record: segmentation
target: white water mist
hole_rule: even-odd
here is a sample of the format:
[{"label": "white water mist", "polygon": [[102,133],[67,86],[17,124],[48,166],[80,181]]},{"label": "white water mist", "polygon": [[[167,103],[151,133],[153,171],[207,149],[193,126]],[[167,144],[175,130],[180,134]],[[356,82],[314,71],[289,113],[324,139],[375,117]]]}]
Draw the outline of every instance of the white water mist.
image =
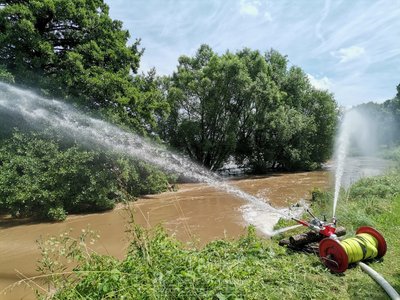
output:
[{"label": "white water mist", "polygon": [[348,150],[349,140],[349,134],[351,122],[349,122],[349,118],[346,113],[344,117],[340,127],[339,133],[336,144],[335,163],[335,187],[334,191],[333,210],[333,218],[335,218],[336,212],[337,203],[341,186],[342,178],[344,170],[344,165]]},{"label": "white water mist", "polygon": [[[343,185],[343,180],[345,173],[355,174],[360,171],[361,167],[350,162],[348,158],[350,152],[359,156],[373,155],[377,149],[377,144],[378,128],[373,119],[369,116],[356,109],[351,110],[346,112],[342,118],[338,134],[336,138],[335,151],[335,185],[333,205],[333,217],[335,217],[340,190]],[[380,171],[375,174],[376,175],[384,169],[384,161],[376,159],[370,159],[370,164],[375,164],[375,168]],[[369,174],[357,174],[356,179]]]},{"label": "white water mist", "polygon": [[[222,181],[220,177],[180,155],[171,152],[135,134],[124,131],[117,127],[104,121],[90,117],[80,112],[69,105],[59,101],[45,99],[31,92],[0,82],[0,109],[9,114],[21,116],[34,126],[50,127],[79,141],[94,143],[116,152],[125,154],[158,166],[168,172],[179,174],[196,181],[205,183],[217,189],[222,190],[247,201],[258,211],[268,212],[272,215],[288,218],[288,216],[284,211],[273,208],[262,199],[249,194]],[[260,228],[264,233],[269,234],[270,230]]]}]

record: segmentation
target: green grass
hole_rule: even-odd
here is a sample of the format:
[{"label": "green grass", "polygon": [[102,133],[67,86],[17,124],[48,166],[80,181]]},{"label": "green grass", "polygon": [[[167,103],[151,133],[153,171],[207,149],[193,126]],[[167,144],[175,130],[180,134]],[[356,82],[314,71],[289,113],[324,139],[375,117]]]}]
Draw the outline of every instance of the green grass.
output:
[{"label": "green grass", "polygon": [[[316,256],[292,251],[277,245],[277,240],[264,239],[256,235],[254,228],[250,227],[246,235],[235,241],[218,240],[210,243],[201,249],[190,249],[169,236],[160,228],[150,232],[133,224],[131,234],[132,243],[125,259],[120,260],[90,252],[85,244],[66,236],[41,243],[44,254],[41,263],[41,269],[56,291],[53,295],[53,299],[320,299],[387,299],[385,292],[367,275],[358,267],[349,268],[343,275],[331,274],[323,265]],[[400,292],[400,219],[400,176],[397,172],[385,176],[362,180],[352,187],[349,193],[342,193],[337,214],[342,225],[347,228],[350,237],[360,225],[372,225],[383,234],[388,244],[388,251],[383,260],[370,262],[371,266],[385,277],[396,288]],[[312,203],[314,212],[322,214],[331,208],[330,195],[319,193]],[[76,266],[73,272],[66,272],[61,262],[66,259],[74,260]],[[49,297],[47,293],[41,293],[41,298]],[[88,239],[88,231],[81,240]],[[55,249],[52,253],[47,249]]]}]

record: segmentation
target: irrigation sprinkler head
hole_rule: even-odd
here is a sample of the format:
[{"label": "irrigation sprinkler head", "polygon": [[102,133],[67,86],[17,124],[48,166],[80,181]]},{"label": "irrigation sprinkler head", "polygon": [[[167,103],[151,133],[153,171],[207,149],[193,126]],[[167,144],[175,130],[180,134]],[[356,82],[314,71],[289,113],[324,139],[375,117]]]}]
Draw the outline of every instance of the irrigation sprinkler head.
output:
[{"label": "irrigation sprinkler head", "polygon": [[325,220],[323,221],[314,216],[308,209],[306,211],[311,215],[313,219],[311,219],[311,221],[300,220],[295,218],[292,219],[294,220],[300,224],[311,229],[311,230],[316,232],[326,237],[331,237],[335,239],[336,237],[335,233],[336,231],[336,225],[337,221],[334,217],[331,223],[326,222]]}]

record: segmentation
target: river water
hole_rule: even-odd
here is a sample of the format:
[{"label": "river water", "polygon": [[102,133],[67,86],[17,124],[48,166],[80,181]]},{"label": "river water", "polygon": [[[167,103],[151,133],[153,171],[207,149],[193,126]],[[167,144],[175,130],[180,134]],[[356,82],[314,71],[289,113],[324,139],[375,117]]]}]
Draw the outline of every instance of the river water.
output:
[{"label": "river water", "polygon": [[[132,212],[136,223],[150,228],[161,223],[170,234],[174,235],[183,242],[194,242],[199,246],[218,238],[234,238],[244,233],[249,220],[246,216],[246,207],[248,203],[227,193],[199,183],[180,184],[177,192],[168,192],[157,195],[146,196],[131,204],[127,207],[120,206],[112,211],[97,214],[79,215],[69,216],[65,222],[59,223],[27,223],[11,221],[4,217],[0,219],[0,291],[22,278],[38,275],[35,269],[39,254],[36,242],[37,239],[60,234],[72,230],[72,234],[79,235],[82,229],[89,228],[99,233],[100,237],[93,249],[100,253],[112,255],[118,258],[123,258],[129,243],[126,233],[131,215],[128,210]],[[314,188],[328,188],[332,182],[329,170],[324,171],[289,173],[277,173],[260,177],[250,177],[232,180],[231,184],[250,194],[264,199],[275,207],[286,207],[303,199],[310,199],[310,191]],[[368,159],[363,160],[353,160],[347,164],[354,166],[351,172],[345,173],[345,186],[362,176],[379,174],[388,165],[383,163],[375,164]],[[0,299],[34,299],[32,290],[21,284],[5,294],[0,294]],[[268,222],[268,216],[261,216],[265,219],[257,221]]]},{"label": "river water", "polygon": [[[157,195],[146,196],[131,204],[130,208],[134,213],[135,222],[147,227],[163,224],[169,233],[174,235],[183,242],[189,242],[193,241],[200,246],[212,240],[219,238],[234,238],[245,232],[245,228],[248,224],[243,217],[243,207],[248,204],[243,200],[203,184],[180,184],[177,192],[168,192]],[[81,230],[89,227],[99,233],[100,238],[96,243],[94,249],[99,252],[122,258],[126,252],[129,242],[125,233],[130,219],[129,214],[126,209],[120,207],[112,211],[99,214],[79,215],[69,216],[65,222],[50,224],[43,223],[35,224],[19,224],[3,218],[0,223],[0,291],[21,278],[17,271],[29,278],[38,274],[35,270],[39,252],[35,241],[41,237],[61,234],[71,229],[78,236]],[[326,188],[329,181],[329,173],[325,171],[299,173],[277,173],[267,176],[232,180],[231,184],[253,195],[263,198],[275,207],[285,207],[303,198],[310,199],[309,191],[315,187]],[[32,299],[31,289],[18,286],[5,295],[0,295],[0,299]]]}]

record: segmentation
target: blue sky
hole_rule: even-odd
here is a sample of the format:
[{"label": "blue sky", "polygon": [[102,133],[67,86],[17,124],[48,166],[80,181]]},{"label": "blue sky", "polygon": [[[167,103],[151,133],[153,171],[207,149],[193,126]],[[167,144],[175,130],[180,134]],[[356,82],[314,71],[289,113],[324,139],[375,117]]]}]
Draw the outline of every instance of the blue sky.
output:
[{"label": "blue sky", "polygon": [[201,44],[205,43],[221,54],[228,50],[233,51],[247,47],[264,52],[272,48],[287,56],[291,64],[299,66],[307,73],[313,85],[322,89],[327,89],[334,94],[338,104],[348,107],[367,101],[380,102],[395,96],[397,86],[400,82],[400,0],[300,0],[294,1],[286,0],[105,0],[110,7],[110,17],[123,21],[125,29],[129,30],[132,41],[141,37],[141,44],[145,49],[141,62],[141,71],[145,72],[152,67],[156,68],[158,74],[171,74],[176,68],[178,57],[182,55],[194,55]]}]

